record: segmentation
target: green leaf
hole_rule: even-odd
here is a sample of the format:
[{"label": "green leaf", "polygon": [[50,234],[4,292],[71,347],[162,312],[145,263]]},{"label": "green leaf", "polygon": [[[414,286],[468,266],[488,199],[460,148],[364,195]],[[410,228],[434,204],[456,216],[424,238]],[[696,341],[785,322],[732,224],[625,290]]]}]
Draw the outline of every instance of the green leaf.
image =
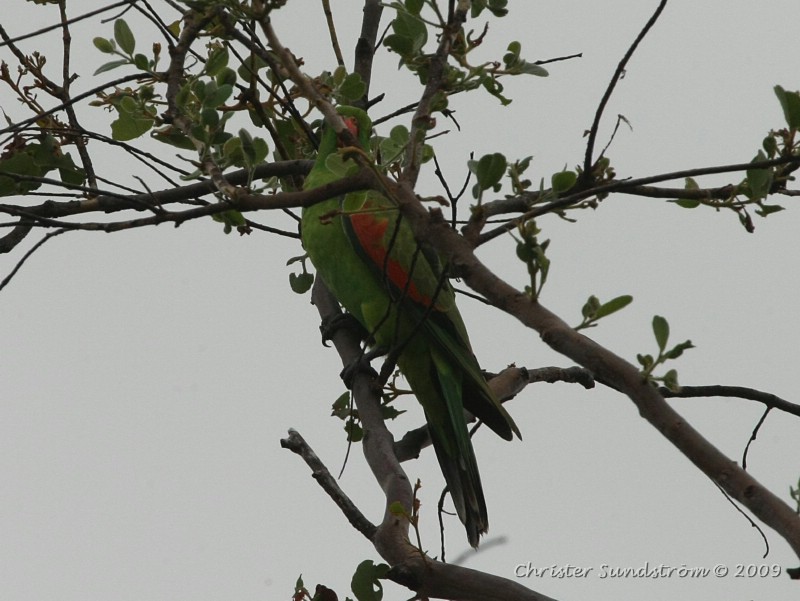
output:
[{"label": "green leaf", "polygon": [[359,74],[354,73],[347,75],[338,89],[339,93],[344,101],[355,101],[361,98],[366,93],[366,85]]},{"label": "green leaf", "polygon": [[214,50],[210,53],[205,65],[205,70],[208,75],[212,76],[216,76],[221,70],[227,66],[229,58],[227,48],[222,47]]},{"label": "green leaf", "polygon": [[407,9],[410,13],[415,15],[419,15],[424,5],[424,0],[406,0],[405,4]]},{"label": "green leaf", "polygon": [[80,185],[83,184],[86,178],[86,173],[83,168],[77,166],[68,152],[59,156],[55,163],[58,168],[61,181],[66,184]]},{"label": "green leaf", "polygon": [[499,183],[505,172],[507,166],[507,162],[505,156],[499,153],[492,153],[494,154],[484,155],[479,161],[470,163],[470,168],[475,174],[477,178],[477,185],[481,191],[489,189]]},{"label": "green leaf", "polygon": [[195,150],[195,146],[191,139],[175,128],[171,126],[167,126],[152,133],[152,137],[159,141],[184,150]]},{"label": "green leaf", "polygon": [[129,113],[123,111],[119,113],[119,118],[111,123],[112,139],[119,141],[128,141],[139,137],[149,131],[155,121],[151,118],[136,117]]},{"label": "green leaf", "polygon": [[573,187],[577,181],[577,173],[567,170],[555,174],[551,176],[551,183],[553,192],[560,194],[567,191]]},{"label": "green leaf", "polygon": [[364,432],[362,427],[357,423],[351,420],[345,423],[344,427],[347,437],[348,442],[355,443],[360,442],[363,438]]},{"label": "green leaf", "polygon": [[219,122],[219,114],[217,110],[213,108],[204,108],[200,114],[200,120],[204,125],[212,128],[217,126]]},{"label": "green leaf", "polygon": [[646,370],[651,369],[654,363],[654,360],[652,356],[648,354],[637,354],[637,360],[640,364]]},{"label": "green leaf", "polygon": [[678,392],[680,390],[680,386],[678,382],[678,375],[676,369],[670,369],[663,377],[663,382],[665,386],[670,390],[674,392]]},{"label": "green leaf", "polygon": [[385,578],[390,566],[383,564],[375,564],[370,560],[365,560],[359,564],[351,580],[351,588],[355,596],[358,601],[381,601],[383,594],[383,588],[380,579]]},{"label": "green leaf", "polygon": [[778,144],[776,139],[774,135],[767,135],[762,142],[762,146],[764,150],[769,158],[773,158],[777,155],[778,149]]},{"label": "green leaf", "polygon": [[790,92],[776,84],[774,91],[782,107],[786,121],[790,128],[800,129],[800,92]]},{"label": "green leaf", "polygon": [[527,61],[522,58],[516,66],[511,70],[512,73],[528,74],[540,77],[549,77],[549,72],[544,67]]},{"label": "green leaf", "polygon": [[212,218],[213,220],[224,224],[224,232],[226,235],[231,233],[234,227],[238,228],[246,226],[246,220],[240,211],[233,209],[231,209],[220,213],[212,214]]},{"label": "green leaf", "polygon": [[237,72],[240,78],[248,82],[253,78],[258,71],[267,67],[266,62],[260,57],[256,55],[248,56],[237,69]]},{"label": "green leaf", "polygon": [[507,48],[507,54],[504,55],[503,60],[506,67],[509,67],[518,61],[520,57],[521,47],[520,42],[516,41],[512,41]]},{"label": "green leaf", "polygon": [[102,65],[95,71],[93,75],[97,75],[111,70],[121,66],[130,64],[130,60],[125,59],[108,62]]},{"label": "green leaf", "polygon": [[765,217],[770,214],[784,210],[785,208],[779,205],[762,205],[760,209],[756,209],[756,214],[762,217]]},{"label": "green leaf", "polygon": [[350,159],[346,160],[338,153],[332,153],[325,159],[325,168],[333,174],[339,179],[352,175],[358,171],[358,166],[356,162]]},{"label": "green leaf", "polygon": [[[683,208],[688,208],[690,209],[695,208],[701,204],[699,200],[693,199],[676,199],[678,200],[671,201]],[[695,180],[688,176],[685,180],[685,189],[690,190],[695,190],[699,189],[699,186]]]},{"label": "green leaf", "polygon": [[131,55],[135,48],[135,39],[131,30],[126,22],[122,19],[117,19],[114,24],[114,39],[124,53]]},{"label": "green leaf", "polygon": [[508,0],[472,0],[471,5],[471,18],[475,18],[480,15],[483,10],[488,9],[495,17],[504,17],[509,11],[505,8]]},{"label": "green leaf", "polygon": [[695,348],[691,342],[692,341],[688,340],[684,342],[677,345],[665,353],[664,354],[664,359],[675,359],[681,356],[685,350]]},{"label": "green leaf", "polygon": [[139,69],[146,72],[149,68],[149,62],[147,57],[144,54],[138,53],[134,57],[134,65]]},{"label": "green leaf", "polygon": [[332,411],[331,415],[337,417],[342,420],[347,420],[352,416],[350,398],[351,394],[348,390],[339,396],[332,404]]},{"label": "green leaf", "polygon": [[689,199],[677,199],[672,202],[683,208],[692,209],[697,207],[701,204],[699,200]]},{"label": "green leaf", "polygon": [[631,303],[634,298],[630,295],[621,295],[603,304],[595,310],[593,317],[596,320],[614,313],[622,309]]},{"label": "green leaf", "polygon": [[[762,199],[768,195],[772,182],[772,169],[747,169],[747,181],[749,190],[748,197],[753,200]],[[751,162],[767,160],[763,151],[759,151],[757,155]]]},{"label": "green leaf", "polygon": [[215,77],[216,83],[220,86],[226,85],[233,86],[235,85],[237,78],[236,71],[230,68],[226,67],[218,72]]},{"label": "green leaf", "polygon": [[223,84],[218,87],[215,85],[210,85],[206,86],[206,95],[203,101],[203,105],[207,107],[217,107],[221,105],[231,96],[233,89],[231,85]]},{"label": "green leaf", "polygon": [[584,318],[590,318],[594,316],[601,305],[599,300],[595,295],[591,295],[586,302],[582,308],[581,313]]},{"label": "green leaf", "polygon": [[100,37],[94,37],[93,42],[94,46],[103,53],[110,54],[114,53],[116,48],[113,42],[107,39]]},{"label": "green leaf", "polygon": [[313,284],[314,278],[313,274],[309,273],[300,273],[302,274],[289,273],[289,281],[291,289],[298,294],[303,294],[309,290]]},{"label": "green leaf", "polygon": [[427,29],[424,22],[417,17],[407,12],[398,12],[391,25],[393,32],[384,39],[384,45],[391,50],[395,52],[405,59],[410,59],[421,53],[422,49],[427,41]]},{"label": "green leaf", "polygon": [[653,317],[652,326],[655,337],[660,351],[664,350],[668,341],[669,335],[669,326],[667,320],[661,316],[657,315]]}]

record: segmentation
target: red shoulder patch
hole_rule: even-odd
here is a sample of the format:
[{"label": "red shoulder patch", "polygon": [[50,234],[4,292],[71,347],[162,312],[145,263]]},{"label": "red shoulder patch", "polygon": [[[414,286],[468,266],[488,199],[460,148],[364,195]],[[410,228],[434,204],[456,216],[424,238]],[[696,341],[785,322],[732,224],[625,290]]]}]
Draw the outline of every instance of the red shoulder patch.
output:
[{"label": "red shoulder patch", "polygon": [[364,252],[380,270],[384,271],[387,278],[399,291],[403,291],[414,301],[427,307],[431,305],[431,297],[422,294],[414,283],[413,279],[409,281],[409,276],[407,268],[395,259],[388,255],[385,236],[389,225],[389,219],[377,217],[375,212],[366,212],[353,213],[349,217],[354,232]]}]

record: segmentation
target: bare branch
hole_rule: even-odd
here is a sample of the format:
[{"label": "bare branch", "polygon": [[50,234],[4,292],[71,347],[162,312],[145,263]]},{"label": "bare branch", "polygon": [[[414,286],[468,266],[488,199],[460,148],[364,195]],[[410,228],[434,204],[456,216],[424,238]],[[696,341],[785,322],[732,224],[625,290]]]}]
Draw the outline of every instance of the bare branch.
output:
[{"label": "bare branch", "polygon": [[[575,366],[567,368],[551,367],[529,369],[512,366],[507,368],[498,374],[486,373],[488,384],[497,398],[504,403],[515,397],[529,384],[538,382],[553,383],[559,382],[572,383],[577,383],[588,389],[594,388],[594,380],[590,372],[580,367]],[[408,431],[400,440],[395,443],[395,452],[398,458],[402,462],[418,458],[422,449],[431,445],[427,424]],[[477,421],[473,415],[465,410],[465,419],[467,423],[473,423]]]},{"label": "bare branch", "polygon": [[335,55],[337,64],[340,66],[344,66],[344,60],[339,43],[333,18],[330,6],[330,0],[322,0],[323,10],[326,20],[333,50]]},{"label": "bare branch", "polygon": [[279,441],[282,447],[290,450],[302,458],[312,471],[312,476],[342,511],[352,525],[368,539],[372,539],[377,529],[360,511],[339,486],[336,480],[302,436],[295,429],[289,429],[288,437]]},{"label": "bare branch", "polygon": [[[354,399],[365,433],[362,445],[365,457],[386,498],[384,518],[372,540],[381,557],[394,564],[402,562],[410,556],[418,557],[418,553],[408,542],[408,522],[390,511],[392,503],[400,503],[410,515],[413,497],[411,484],[394,453],[394,438],[386,426],[382,414],[379,391],[375,388],[373,376],[359,370],[353,379],[352,390]],[[362,351],[359,337],[348,329],[338,328],[331,335],[331,340],[346,367],[361,359]],[[312,300],[325,324],[341,313],[338,303],[318,277],[312,290]]]},{"label": "bare branch", "polygon": [[800,405],[785,400],[773,394],[746,387],[717,385],[709,385],[705,386],[682,386],[676,392],[663,387],[658,390],[665,398],[723,397],[729,397],[745,399],[761,403],[768,408],[773,408],[800,417]]},{"label": "bare branch", "polygon": [[[366,86],[364,101],[368,100],[371,81],[373,61],[379,27],[383,9],[383,3],[379,0],[365,0],[364,5],[361,33],[357,42],[355,51],[354,72],[360,75]],[[367,109],[366,103],[362,108]]]},{"label": "bare branch", "polygon": [[599,124],[606,106],[619,80],[622,76],[627,65],[640,43],[655,24],[666,5],[668,0],[661,0],[655,11],[628,49],[618,65],[606,90],[599,104],[589,133],[585,155],[582,176],[584,183],[588,184],[592,179],[593,155]]},{"label": "bare branch", "polygon": [[52,238],[61,234],[67,231],[66,229],[61,229],[54,231],[47,234],[38,242],[20,259],[12,270],[0,283],[0,292],[9,283],[29,257],[41,247],[45,243]]}]

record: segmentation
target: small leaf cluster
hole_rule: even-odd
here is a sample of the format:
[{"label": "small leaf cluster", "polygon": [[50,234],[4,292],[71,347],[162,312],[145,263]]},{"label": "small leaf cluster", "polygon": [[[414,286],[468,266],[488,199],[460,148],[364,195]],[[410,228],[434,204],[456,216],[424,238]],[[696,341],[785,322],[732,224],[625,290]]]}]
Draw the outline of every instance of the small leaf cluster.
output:
[{"label": "small leaf cluster", "polygon": [[669,389],[675,391],[680,390],[677,371],[673,369],[667,371],[663,377],[655,377],[651,375],[655,368],[669,360],[676,359],[682,355],[684,351],[694,347],[690,340],[682,342],[667,350],[667,345],[669,337],[669,324],[663,316],[653,316],[652,327],[659,351],[655,358],[649,354],[637,354],[637,360],[642,367],[641,373],[645,379],[652,382],[661,381]]},{"label": "small leaf cluster", "polygon": [[[102,97],[95,105],[108,105],[117,111],[118,117],[112,124],[112,137],[122,142],[140,137],[156,126],[162,126],[152,132],[153,139],[186,150],[197,150],[204,154],[209,153],[222,169],[233,166],[250,169],[266,159],[269,149],[266,141],[241,128],[236,136],[224,130],[234,113],[225,106],[233,93],[238,77],[243,73],[249,78],[253,73],[253,65],[241,64],[238,72],[229,66],[229,51],[219,41],[208,44],[208,53],[198,74],[187,76],[176,95],[176,104],[181,114],[191,125],[188,133],[170,123],[163,123],[156,106],[163,103],[152,84],[143,85],[135,90],[123,89]],[[140,54],[133,54],[136,43],[130,28],[124,20],[118,18],[114,24],[114,40],[96,37],[93,44],[102,52],[122,56],[121,60],[111,62],[100,68],[102,72],[128,63],[149,72],[157,82],[161,76],[155,72],[160,47],[154,44],[154,58],[150,61]],[[241,220],[235,216],[223,217],[228,232],[228,226],[239,227]],[[262,60],[255,68],[264,65]],[[197,176],[197,171],[188,178]]]},{"label": "small leaf cluster", "polygon": [[340,105],[351,105],[362,98],[366,92],[366,85],[359,74],[355,73],[348,73],[345,67],[340,66],[332,73],[326,71],[316,78],[315,82],[319,91],[325,96]]},{"label": "small leaf cluster", "polygon": [[224,224],[224,234],[230,234],[234,228],[242,235],[251,233],[251,229],[244,216],[240,211],[233,209],[219,213],[212,214],[212,219],[217,222]]},{"label": "small leaf cluster", "polygon": [[550,243],[550,239],[540,242],[537,236],[541,233],[534,220],[530,220],[518,226],[519,239],[517,239],[516,252],[517,257],[526,264],[527,269],[530,279],[530,284],[525,286],[525,291],[533,300],[537,300],[547,279],[550,266],[550,259],[546,255],[546,251]]},{"label": "small leaf cluster", "polygon": [[[513,194],[522,195],[531,187],[531,181],[525,178],[524,174],[530,166],[532,156],[509,163],[505,156],[499,152],[485,155],[478,160],[468,160],[468,167],[470,171],[476,178],[476,182],[472,188],[472,194],[480,206],[485,191],[490,190],[494,193],[498,193],[502,188],[502,180],[504,175],[509,179]],[[530,205],[545,204],[562,196],[574,188],[578,179],[578,172],[565,169],[550,176],[550,189],[544,189],[544,180],[540,182],[539,194],[532,198]],[[584,208],[591,205],[585,202],[576,204],[573,208]]]},{"label": "small leaf cluster", "polygon": [[143,85],[136,89],[128,88],[118,89],[112,93],[102,95],[101,100],[91,103],[96,106],[105,105],[112,107],[117,113],[117,118],[111,123],[111,130],[112,138],[118,141],[130,141],[143,135],[149,131],[158,120],[158,110],[156,104],[157,100],[153,85]]},{"label": "small leaf cluster", "polygon": [[[349,442],[359,442],[363,437],[363,431],[359,424],[360,418],[357,410],[352,403],[350,392],[344,392],[333,402],[331,415],[345,421],[345,429]],[[396,369],[390,382],[386,384],[381,399],[381,414],[384,420],[394,420],[406,411],[396,409],[392,403],[401,396],[409,392],[397,387],[397,380],[400,374]]]},{"label": "small leaf cluster", "polygon": [[482,156],[479,160],[469,160],[468,167],[471,173],[475,175],[476,181],[472,189],[472,194],[480,206],[483,194],[487,190],[491,190],[496,193],[500,191],[501,187],[501,181],[506,171],[508,165],[506,157],[500,153],[493,153]]},{"label": "small leaf cluster", "polygon": [[100,74],[125,65],[133,65],[140,70],[154,75],[160,58],[161,45],[155,42],[152,47],[152,59],[141,53],[135,53],[136,41],[133,33],[126,21],[118,18],[114,23],[114,39],[108,39],[96,36],[93,40],[94,46],[104,54],[116,55],[122,58],[105,63],[96,70],[94,74]]},{"label": "small leaf cluster", "polygon": [[62,183],[68,185],[82,185],[86,178],[86,172],[74,162],[70,154],[63,151],[62,144],[54,135],[43,134],[31,137],[15,135],[0,155],[0,196],[5,196],[28,193],[39,188],[43,183],[29,178],[42,178],[52,171],[57,169]]},{"label": "small leaf cluster", "polygon": [[[398,176],[405,160],[410,141],[410,133],[407,127],[403,125],[396,125],[390,131],[388,137],[374,136],[370,141],[371,149],[379,164],[383,169]],[[423,144],[421,162],[425,163],[431,160],[433,156],[433,148],[427,144]]]},{"label": "small leaf cluster", "polygon": [[596,326],[599,320],[620,310],[632,303],[633,297],[629,295],[620,295],[602,304],[596,296],[591,295],[581,309],[583,319],[581,323],[574,327],[575,331]]},{"label": "small leaf cluster", "polygon": [[[383,589],[381,580],[386,578],[389,568],[386,564],[376,564],[371,560],[364,560],[357,567],[351,579],[351,588],[356,601],[381,601],[383,596]],[[338,601],[338,596],[333,590],[320,584],[315,587],[313,596],[306,587],[300,574],[295,584],[292,601]],[[346,597],[346,601],[352,601],[351,597]]]},{"label": "small leaf cluster", "polygon": [[[771,214],[784,210],[783,206],[767,202],[769,195],[779,190],[785,189],[787,182],[795,180],[791,173],[797,167],[790,165],[778,165],[767,168],[752,168],[747,170],[746,176],[741,183],[734,187],[729,197],[724,199],[704,198],[679,198],[672,202],[683,208],[692,209],[702,205],[711,207],[717,210],[725,209],[732,210],[737,216],[741,224],[749,233],[755,229],[748,207],[755,207],[753,212],[758,216],[764,218]],[[781,105],[787,127],[772,131],[763,139],[761,148],[751,162],[756,163],[771,159],[800,156],[800,92],[790,92],[779,86],[775,86],[774,91]],[[693,178],[685,178],[685,190],[697,190],[701,187]]]},{"label": "small leaf cluster", "polygon": [[[483,88],[505,105],[512,101],[503,94],[504,88],[498,79],[503,75],[525,75],[548,76],[547,71],[539,65],[527,61],[521,57],[521,44],[515,40],[509,45],[502,61],[491,61],[473,65],[469,63],[468,55],[482,44],[486,34],[486,30],[476,37],[459,33],[450,54],[455,63],[445,63],[442,78],[441,93],[434,102],[434,110],[446,109],[448,95],[476,89]],[[431,61],[435,59],[435,55],[425,50],[430,36],[428,30],[429,25],[445,32],[447,24],[436,3],[430,0],[405,0],[405,2],[392,2],[390,6],[397,12],[391,24],[391,32],[383,41],[384,46],[401,57],[399,64],[417,75],[423,85],[428,83]],[[474,19],[486,9],[496,17],[504,16],[509,12],[506,8],[507,0],[483,0],[471,3],[471,13]],[[429,21],[421,15],[425,5],[429,5],[432,14]]]}]

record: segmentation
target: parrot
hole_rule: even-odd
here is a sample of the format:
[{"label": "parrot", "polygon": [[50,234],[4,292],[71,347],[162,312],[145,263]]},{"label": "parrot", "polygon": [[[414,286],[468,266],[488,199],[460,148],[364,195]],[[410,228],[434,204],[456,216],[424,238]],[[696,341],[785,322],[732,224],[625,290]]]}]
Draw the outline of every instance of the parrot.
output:
[{"label": "parrot", "polygon": [[[477,464],[464,413],[465,408],[505,440],[521,437],[516,424],[491,391],[472,352],[465,325],[455,303],[455,296],[438,257],[432,249],[420,247],[396,203],[380,192],[364,190],[329,199],[303,209],[301,220],[301,239],[305,250],[318,275],[348,313],[354,317],[369,334],[368,343],[381,354],[394,353],[397,367],[424,410],[431,441],[457,514],[465,528],[470,546],[477,548],[480,536],[488,530],[487,510]],[[338,155],[339,142],[336,132],[330,126],[324,126],[315,163],[305,179],[304,189],[310,190],[344,177],[331,155]],[[336,109],[366,152],[371,134],[371,122],[366,112],[356,107],[340,106]]]}]

